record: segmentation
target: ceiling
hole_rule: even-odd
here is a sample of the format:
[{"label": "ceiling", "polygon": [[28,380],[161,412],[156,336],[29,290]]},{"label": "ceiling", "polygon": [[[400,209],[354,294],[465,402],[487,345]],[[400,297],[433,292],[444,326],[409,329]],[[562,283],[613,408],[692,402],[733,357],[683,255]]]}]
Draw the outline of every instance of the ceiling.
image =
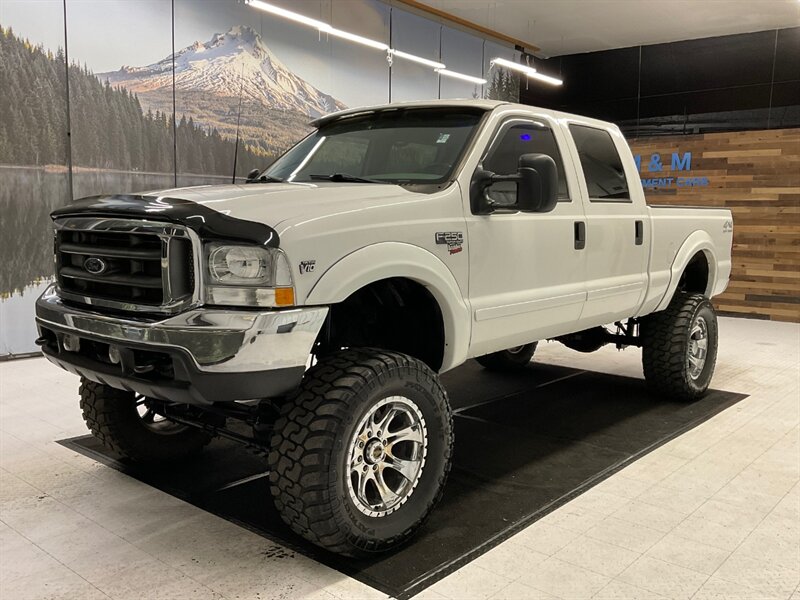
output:
[{"label": "ceiling", "polygon": [[460,18],[539,47],[537,54],[545,57],[730,34],[800,26],[800,0],[510,0],[491,2],[480,0],[422,0],[422,3]]}]

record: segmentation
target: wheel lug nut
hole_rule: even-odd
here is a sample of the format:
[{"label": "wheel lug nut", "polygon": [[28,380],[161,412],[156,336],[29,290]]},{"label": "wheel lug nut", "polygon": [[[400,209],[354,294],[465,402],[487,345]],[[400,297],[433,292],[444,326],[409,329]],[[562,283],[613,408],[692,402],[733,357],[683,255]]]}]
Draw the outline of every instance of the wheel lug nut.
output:
[{"label": "wheel lug nut", "polygon": [[359,442],[359,448],[364,448],[365,445],[363,441]]},{"label": "wheel lug nut", "polygon": [[366,465],[364,465],[363,470],[363,472],[367,472],[368,468],[368,466]]},{"label": "wheel lug nut", "polygon": [[372,437],[372,432],[370,431],[368,431],[367,434],[368,437]]},{"label": "wheel lug nut", "polygon": [[374,465],[373,466],[373,471],[376,471],[378,469],[378,465],[376,464]]},{"label": "wheel lug nut", "polygon": [[357,462],[359,463],[362,462],[363,459],[362,456],[359,455],[357,458]]},{"label": "wheel lug nut", "polygon": [[382,436],[382,432],[379,430],[376,435],[376,437],[380,437]]}]

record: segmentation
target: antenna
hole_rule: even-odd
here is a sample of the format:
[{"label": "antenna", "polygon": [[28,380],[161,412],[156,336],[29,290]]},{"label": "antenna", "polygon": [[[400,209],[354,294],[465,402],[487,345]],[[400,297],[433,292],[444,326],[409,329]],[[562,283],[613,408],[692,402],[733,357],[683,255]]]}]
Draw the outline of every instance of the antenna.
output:
[{"label": "antenna", "polygon": [[240,76],[240,93],[237,120],[233,166],[232,179],[232,184],[235,184],[238,155],[238,149],[240,138],[240,124],[242,108],[243,92],[243,88],[244,80],[243,82],[244,60],[242,63],[242,68]]}]

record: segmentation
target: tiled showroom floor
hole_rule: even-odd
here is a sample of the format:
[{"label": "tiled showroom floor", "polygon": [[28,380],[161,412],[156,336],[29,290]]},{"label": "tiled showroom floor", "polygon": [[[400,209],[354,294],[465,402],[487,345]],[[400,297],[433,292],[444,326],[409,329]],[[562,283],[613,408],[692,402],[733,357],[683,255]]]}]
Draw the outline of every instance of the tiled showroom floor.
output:
[{"label": "tiled showroom floor", "polygon": [[[748,398],[636,462],[425,591],[415,598],[599,598],[790,598],[800,598],[800,325],[725,318],[720,320],[721,342],[714,387],[749,394]],[[1,599],[64,598],[87,600],[94,598],[382,598],[381,593],[298,554],[282,551],[264,538],[207,513],[53,442],[85,432],[76,397],[77,379],[38,358],[0,363],[0,561]],[[553,343],[539,345],[539,361],[641,377],[639,351],[606,348],[592,355],[580,355]]]}]

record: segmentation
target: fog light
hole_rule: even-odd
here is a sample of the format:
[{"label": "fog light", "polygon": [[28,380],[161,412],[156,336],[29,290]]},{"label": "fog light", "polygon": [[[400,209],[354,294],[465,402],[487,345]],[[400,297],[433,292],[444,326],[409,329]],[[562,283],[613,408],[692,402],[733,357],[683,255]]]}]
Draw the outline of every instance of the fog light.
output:
[{"label": "fog light", "polygon": [[80,349],[80,338],[76,336],[72,335],[64,335],[62,342],[63,347],[66,351],[73,352],[78,352]]},{"label": "fog light", "polygon": [[115,346],[111,345],[108,351],[108,358],[112,364],[119,364],[121,360],[121,356],[119,348]]}]

